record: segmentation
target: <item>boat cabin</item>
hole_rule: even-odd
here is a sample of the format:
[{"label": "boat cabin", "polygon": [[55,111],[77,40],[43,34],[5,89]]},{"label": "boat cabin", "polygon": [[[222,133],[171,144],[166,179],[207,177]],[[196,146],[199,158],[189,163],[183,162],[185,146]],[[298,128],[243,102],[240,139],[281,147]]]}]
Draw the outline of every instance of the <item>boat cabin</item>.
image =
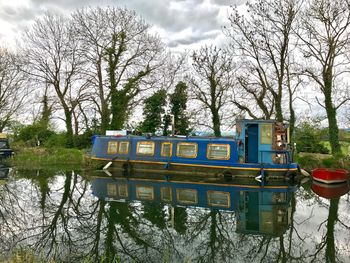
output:
[{"label": "boat cabin", "polygon": [[288,125],[284,123],[271,120],[248,120],[244,119],[242,120],[238,120],[236,124],[236,136],[238,148],[239,163],[257,163],[286,164],[291,162],[291,157],[289,147],[289,132]]},{"label": "boat cabin", "polygon": [[2,133],[0,133],[0,159],[6,158],[10,156],[12,156],[13,152],[9,145],[9,142],[6,134]]}]

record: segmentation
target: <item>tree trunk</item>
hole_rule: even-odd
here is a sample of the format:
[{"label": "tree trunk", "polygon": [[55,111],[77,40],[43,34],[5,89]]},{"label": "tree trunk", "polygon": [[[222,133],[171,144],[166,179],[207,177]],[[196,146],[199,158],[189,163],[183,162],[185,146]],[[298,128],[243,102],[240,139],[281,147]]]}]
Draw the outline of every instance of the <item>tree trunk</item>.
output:
[{"label": "tree trunk", "polygon": [[295,112],[293,106],[293,101],[292,94],[290,94],[289,103],[290,116],[289,123],[289,134],[290,138],[289,139],[291,143],[294,141],[294,131],[296,119]]},{"label": "tree trunk", "polygon": [[283,116],[282,109],[281,96],[279,93],[275,98],[275,104],[276,116],[276,120],[280,122],[283,122]]},{"label": "tree trunk", "polygon": [[66,130],[66,139],[67,139],[66,143],[66,147],[70,148],[74,146],[73,132],[72,119],[72,114],[70,110],[65,106],[64,109],[65,118]]},{"label": "tree trunk", "polygon": [[109,127],[110,118],[109,113],[108,104],[104,102],[101,102],[101,125],[100,130],[101,134],[105,134],[106,131]]},{"label": "tree trunk", "polygon": [[329,128],[329,140],[331,147],[332,154],[336,154],[340,152],[339,135],[339,131],[336,116],[336,109],[332,101],[332,80],[333,76],[332,75],[331,68],[327,68],[323,76],[324,82],[324,87],[325,107],[326,111],[328,120]]},{"label": "tree trunk", "polygon": [[112,104],[111,107],[112,118],[110,127],[111,129],[120,130],[122,129],[127,118],[127,115],[129,100],[128,96],[122,91],[114,90],[112,90],[111,97]]},{"label": "tree trunk", "polygon": [[109,113],[110,115],[107,99],[106,101],[104,89],[103,82],[102,65],[101,67],[102,62],[102,58],[100,56],[99,58],[96,65],[97,69],[97,73],[99,90],[99,95],[101,102],[101,108],[100,112],[101,122],[100,133],[104,135],[106,131],[109,127],[110,119]]},{"label": "tree trunk", "polygon": [[336,115],[336,110],[333,105],[329,106],[326,106],[326,109],[329,126],[329,141],[331,146],[332,154],[335,154],[340,153],[339,134],[339,129],[337,124]]},{"label": "tree trunk", "polygon": [[213,128],[215,137],[221,137],[220,123],[220,119],[218,110],[214,109],[212,109],[212,114]]}]

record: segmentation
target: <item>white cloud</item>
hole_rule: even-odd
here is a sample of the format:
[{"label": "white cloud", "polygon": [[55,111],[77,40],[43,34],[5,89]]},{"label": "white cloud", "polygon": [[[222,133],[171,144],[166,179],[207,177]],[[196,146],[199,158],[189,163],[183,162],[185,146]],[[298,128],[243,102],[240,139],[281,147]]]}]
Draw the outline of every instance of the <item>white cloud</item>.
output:
[{"label": "white cloud", "polygon": [[174,0],[170,1],[158,0],[119,0],[118,2],[111,0],[86,0],[82,1],[74,0],[19,0],[10,2],[0,2],[0,41],[14,44],[14,38],[37,17],[41,15],[46,11],[59,12],[69,14],[78,8],[89,6],[114,6],[125,7],[129,9],[134,10],[149,23],[153,25],[153,31],[157,31],[167,45],[172,49],[190,49],[191,47],[205,43],[214,43],[218,38],[222,38],[221,28],[227,20],[228,9],[230,4],[239,4],[243,1],[238,0],[234,1],[222,0]]}]

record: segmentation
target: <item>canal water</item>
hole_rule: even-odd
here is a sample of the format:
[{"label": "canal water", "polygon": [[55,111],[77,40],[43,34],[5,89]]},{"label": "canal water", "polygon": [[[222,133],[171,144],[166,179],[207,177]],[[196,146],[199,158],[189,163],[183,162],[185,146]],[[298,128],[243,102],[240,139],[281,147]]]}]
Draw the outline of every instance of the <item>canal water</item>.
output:
[{"label": "canal water", "polygon": [[1,262],[24,255],[39,262],[302,262],[350,262],[350,197],[348,185],[344,184],[328,188],[310,181],[296,182],[268,182],[262,187],[255,181],[238,181],[221,178],[209,178],[169,176],[150,174],[141,174],[130,177],[120,174],[107,175],[103,172],[95,172],[52,170],[13,170],[2,167],[0,173],[0,255]]}]

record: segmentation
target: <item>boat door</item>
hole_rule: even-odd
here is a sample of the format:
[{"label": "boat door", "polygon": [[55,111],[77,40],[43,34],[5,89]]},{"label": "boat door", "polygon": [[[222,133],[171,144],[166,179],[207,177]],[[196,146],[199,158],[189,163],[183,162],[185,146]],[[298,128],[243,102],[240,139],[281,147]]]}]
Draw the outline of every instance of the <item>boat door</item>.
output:
[{"label": "boat door", "polygon": [[246,149],[246,162],[249,163],[258,163],[258,134],[259,130],[258,128],[258,124],[249,124],[248,126],[247,124],[246,139],[245,137],[246,143],[245,141]]}]

